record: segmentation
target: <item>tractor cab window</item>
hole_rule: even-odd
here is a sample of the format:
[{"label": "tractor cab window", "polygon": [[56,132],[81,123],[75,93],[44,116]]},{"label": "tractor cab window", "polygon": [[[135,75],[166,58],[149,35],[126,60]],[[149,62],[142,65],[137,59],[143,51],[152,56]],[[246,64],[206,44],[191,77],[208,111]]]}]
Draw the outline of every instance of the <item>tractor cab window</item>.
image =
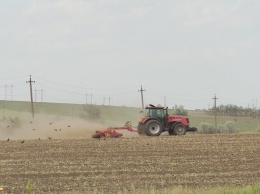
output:
[{"label": "tractor cab window", "polygon": [[165,114],[163,109],[147,109],[146,111],[146,115],[150,117],[163,118],[164,118]]}]

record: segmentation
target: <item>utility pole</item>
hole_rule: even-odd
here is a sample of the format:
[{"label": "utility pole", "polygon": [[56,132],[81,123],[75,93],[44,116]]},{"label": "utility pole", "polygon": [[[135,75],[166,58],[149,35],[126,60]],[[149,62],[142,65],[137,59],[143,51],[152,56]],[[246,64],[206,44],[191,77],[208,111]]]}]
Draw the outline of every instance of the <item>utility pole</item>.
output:
[{"label": "utility pole", "polygon": [[12,92],[13,86],[11,84],[11,100],[12,102],[13,90]]},{"label": "utility pole", "polygon": [[108,100],[108,104],[110,107],[110,96],[109,98],[103,97],[103,105],[107,104],[106,103],[106,100]]},{"label": "utility pole", "polygon": [[107,98],[109,99],[109,106],[112,104],[110,103],[112,99],[111,97]]},{"label": "utility pole", "polygon": [[216,95],[215,93],[214,98],[212,98],[214,101],[214,108],[215,122],[215,129],[217,129],[217,118],[216,105],[216,101],[218,98],[217,99]]},{"label": "utility pole", "polygon": [[35,103],[37,100],[36,101],[37,98],[37,91],[38,91],[35,87]]},{"label": "utility pole", "polygon": [[5,105],[3,108],[3,119],[5,119]]},{"label": "utility pole", "polygon": [[32,116],[34,119],[34,114],[33,101],[32,87],[32,83],[34,83],[36,82],[31,80],[31,74],[30,76],[30,80],[25,82],[30,84],[30,90],[31,104]]},{"label": "utility pole", "polygon": [[41,88],[40,92],[41,90],[41,102],[43,102],[43,90]]},{"label": "utility pole", "polygon": [[142,104],[143,114],[145,114],[144,107],[143,93],[145,91],[147,91],[142,89],[142,84],[141,86],[141,90],[138,90],[138,92],[141,92],[141,96]]},{"label": "utility pole", "polygon": [[42,90],[37,90],[35,87],[35,100],[34,100],[36,103],[37,99],[36,101],[37,97],[37,92],[40,91],[41,93],[41,102],[43,102],[43,90],[41,89]]},{"label": "utility pole", "polygon": [[7,100],[7,85],[5,85],[5,100]]},{"label": "utility pole", "polygon": [[5,100],[7,100],[7,85],[5,85]]},{"label": "utility pole", "polygon": [[[13,91],[12,93],[13,85],[7,86],[9,85],[5,85],[5,100],[7,100],[7,96],[10,96],[12,102],[12,97],[13,93],[12,95]],[[10,86],[11,90],[10,95],[8,95],[8,89]]]}]

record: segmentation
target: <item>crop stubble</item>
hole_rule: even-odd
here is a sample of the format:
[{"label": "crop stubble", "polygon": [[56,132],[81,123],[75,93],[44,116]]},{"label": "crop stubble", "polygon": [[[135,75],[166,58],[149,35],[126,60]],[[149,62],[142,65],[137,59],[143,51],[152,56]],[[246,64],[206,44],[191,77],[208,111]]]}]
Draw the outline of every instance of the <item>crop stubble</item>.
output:
[{"label": "crop stubble", "polygon": [[235,135],[197,135],[175,136],[145,137],[110,139],[82,139],[48,140],[27,140],[23,143],[20,141],[0,141],[0,166],[1,172],[0,185],[4,185],[7,192],[20,193],[24,190],[29,179],[36,193],[44,193],[49,192],[58,193],[70,191],[87,192],[97,189],[112,193],[122,190],[128,190],[133,187],[136,189],[144,189],[148,187],[153,187],[157,189],[164,189],[177,187],[196,188],[229,187],[244,186],[260,182],[260,135]]}]

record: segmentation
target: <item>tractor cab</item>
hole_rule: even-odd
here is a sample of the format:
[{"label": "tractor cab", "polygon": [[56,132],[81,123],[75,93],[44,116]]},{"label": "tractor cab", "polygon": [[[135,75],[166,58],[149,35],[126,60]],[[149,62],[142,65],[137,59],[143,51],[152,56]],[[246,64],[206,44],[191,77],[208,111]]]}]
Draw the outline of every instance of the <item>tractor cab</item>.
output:
[{"label": "tractor cab", "polygon": [[165,125],[167,121],[168,111],[168,107],[155,106],[150,104],[150,105],[145,108],[146,112],[146,117],[151,118],[153,117],[158,119],[162,124],[163,125]]},{"label": "tractor cab", "polygon": [[153,108],[147,108],[146,111],[146,116],[151,117],[161,118],[165,116],[164,110],[163,109]]},{"label": "tractor cab", "polygon": [[147,107],[146,108],[146,116],[149,117],[153,117],[157,118],[161,120],[162,119],[164,119],[167,114],[167,107],[166,109],[163,107],[157,107],[149,105],[151,106]]}]

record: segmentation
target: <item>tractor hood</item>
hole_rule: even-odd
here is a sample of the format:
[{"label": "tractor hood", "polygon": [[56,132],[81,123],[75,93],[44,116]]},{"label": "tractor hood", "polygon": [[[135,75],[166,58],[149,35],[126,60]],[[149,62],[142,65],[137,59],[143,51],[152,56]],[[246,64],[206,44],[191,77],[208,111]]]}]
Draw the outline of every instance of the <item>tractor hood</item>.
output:
[{"label": "tractor hood", "polygon": [[168,121],[169,123],[174,122],[180,122],[187,126],[189,126],[189,119],[187,117],[183,116],[181,116],[169,115],[168,117]]}]

